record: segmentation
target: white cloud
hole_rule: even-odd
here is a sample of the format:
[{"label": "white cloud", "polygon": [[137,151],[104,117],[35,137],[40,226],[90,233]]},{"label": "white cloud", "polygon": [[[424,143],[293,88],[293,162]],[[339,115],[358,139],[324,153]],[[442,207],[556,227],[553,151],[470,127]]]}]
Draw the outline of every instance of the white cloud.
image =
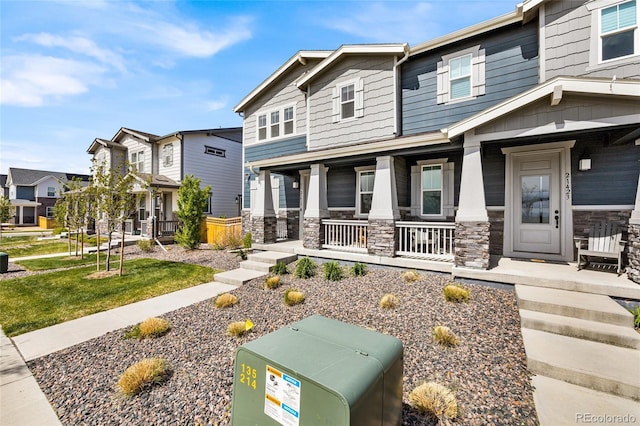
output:
[{"label": "white cloud", "polygon": [[94,41],[88,38],[80,36],[73,36],[65,37],[48,33],[39,33],[35,34],[25,34],[15,39],[18,41],[29,41],[45,47],[60,47],[65,48],[73,52],[88,56],[98,60],[99,62],[110,65],[122,72],[126,71],[123,58],[120,54],[116,53],[111,50],[99,47]]},{"label": "white cloud", "polygon": [[17,55],[3,57],[3,75],[0,81],[0,104],[30,107],[42,106],[47,100],[65,96],[82,94],[89,90],[89,86],[100,82],[106,69],[91,63],[38,55]]},{"label": "white cloud", "polygon": [[210,101],[207,101],[205,104],[206,109],[209,111],[215,111],[220,110],[226,107],[228,104],[227,100],[214,100]]}]

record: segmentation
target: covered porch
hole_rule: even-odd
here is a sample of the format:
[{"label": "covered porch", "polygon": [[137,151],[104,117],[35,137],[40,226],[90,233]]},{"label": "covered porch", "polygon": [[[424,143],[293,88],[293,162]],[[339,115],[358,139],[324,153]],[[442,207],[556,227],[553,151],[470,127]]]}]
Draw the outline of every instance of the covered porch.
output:
[{"label": "covered porch", "polygon": [[132,191],[137,197],[137,208],[135,212],[125,223],[125,232],[130,235],[140,235],[144,237],[158,239],[162,241],[172,240],[179,223],[174,213],[177,208],[177,190],[181,185],[166,176],[152,174],[136,173],[136,182]]}]

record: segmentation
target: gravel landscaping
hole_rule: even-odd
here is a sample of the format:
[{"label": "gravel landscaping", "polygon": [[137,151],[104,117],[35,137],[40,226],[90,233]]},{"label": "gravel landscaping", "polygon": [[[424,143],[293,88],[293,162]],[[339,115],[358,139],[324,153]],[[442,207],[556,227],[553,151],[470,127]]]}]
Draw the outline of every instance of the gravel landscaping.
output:
[{"label": "gravel landscaping", "polygon": [[[453,423],[474,425],[495,424],[533,425],[537,422],[521,333],[514,291],[471,284],[464,285],[472,292],[468,303],[451,303],[444,300],[441,289],[450,281],[448,275],[423,273],[418,281],[407,283],[401,278],[401,270],[375,268],[364,277],[349,276],[338,282],[329,282],[318,276],[304,281],[285,274],[281,288],[265,291],[263,279],[255,280],[233,292],[240,302],[231,308],[215,309],[209,300],[163,315],[171,324],[171,330],[160,338],[143,340],[123,339],[123,329],[30,362],[29,366],[63,424],[157,424],[224,425],[229,423],[232,392],[234,353],[239,345],[313,314],[318,314],[395,336],[404,344],[403,425],[435,425],[438,421],[418,413],[407,405],[409,391],[425,380],[436,380],[454,389],[463,412]],[[126,368],[140,360],[149,357],[163,357],[170,363],[172,372],[166,381],[130,398],[123,398],[116,389],[118,378]],[[167,254],[155,248],[153,257],[197,263],[221,269],[236,268],[239,260],[234,254],[208,250],[187,251],[173,247]],[[447,325],[461,340],[460,346],[444,348],[432,340],[431,329],[437,325]],[[241,337],[227,336],[226,331],[228,323],[250,318],[255,325],[253,331]],[[307,299],[303,304],[291,307],[282,302],[284,290],[292,286],[304,292]],[[377,305],[384,293],[393,293],[401,300],[397,309],[385,310]],[[131,256],[142,255],[136,247],[127,248]]]}]

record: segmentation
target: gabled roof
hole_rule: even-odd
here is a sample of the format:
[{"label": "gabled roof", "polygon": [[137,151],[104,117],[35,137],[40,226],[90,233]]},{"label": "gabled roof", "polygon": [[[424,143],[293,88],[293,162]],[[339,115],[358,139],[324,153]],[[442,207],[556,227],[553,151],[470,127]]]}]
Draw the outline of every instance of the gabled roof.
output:
[{"label": "gabled roof", "polygon": [[515,11],[491,19],[436,38],[416,45],[410,49],[410,55],[416,55],[478,35],[509,25],[523,21],[523,15],[522,4],[517,4]]},{"label": "gabled roof", "polygon": [[332,53],[315,67],[296,81],[296,86],[300,88],[304,87],[315,77],[347,55],[388,55],[401,56],[409,54],[409,45],[406,43],[397,43],[395,44],[379,44],[357,45],[343,45]]},{"label": "gabled roof", "polygon": [[[624,80],[614,80],[607,78],[557,77],[498,104],[442,130],[443,134],[450,138],[461,135],[470,130],[507,115],[545,97],[549,97],[550,105],[558,105],[561,101],[564,93],[637,98],[640,106],[640,81]],[[640,112],[637,119],[640,120]]]},{"label": "gabled roof", "polygon": [[157,138],[154,142],[159,142],[166,139],[173,137],[178,137],[182,135],[199,134],[205,134],[208,136],[216,136],[236,142],[242,143],[242,127],[234,127],[230,128],[205,129],[197,130],[192,130],[173,132],[163,136]]},{"label": "gabled roof", "polygon": [[124,150],[127,149],[122,145],[112,141],[100,138],[96,138],[87,150],[87,153],[91,154],[95,154],[95,153],[100,146]]},{"label": "gabled roof", "polygon": [[12,185],[33,186],[49,178],[54,178],[63,182],[71,180],[74,178],[78,177],[84,181],[89,181],[89,175],[67,173],[65,172],[58,172],[37,170],[16,168],[9,168],[7,180],[7,184]]},{"label": "gabled roof", "polygon": [[278,80],[283,75],[298,63],[305,65],[307,59],[323,59],[329,56],[333,51],[309,51],[301,50],[294,55],[258,86],[238,103],[234,108],[234,112],[243,112],[247,104],[248,104]]},{"label": "gabled roof", "polygon": [[149,133],[124,127],[121,127],[119,131],[114,136],[110,141],[115,142],[121,135],[126,134],[133,136],[142,140],[149,143],[158,138],[160,136],[153,134]]},{"label": "gabled roof", "polygon": [[163,175],[154,174],[146,173],[134,172],[133,175],[138,181],[144,184],[148,184],[154,187],[160,187],[179,188],[180,184],[173,180]]}]

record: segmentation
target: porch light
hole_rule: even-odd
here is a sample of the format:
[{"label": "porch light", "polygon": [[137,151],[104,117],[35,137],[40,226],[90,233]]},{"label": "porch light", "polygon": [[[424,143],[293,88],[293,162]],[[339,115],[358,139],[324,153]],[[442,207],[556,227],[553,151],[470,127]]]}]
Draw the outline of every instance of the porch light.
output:
[{"label": "porch light", "polygon": [[591,169],[591,159],[589,158],[581,158],[579,161],[579,170],[582,171],[587,171]]},{"label": "porch light", "polygon": [[292,188],[294,189],[298,189],[299,188],[299,184],[297,180],[294,180],[292,184]]}]

